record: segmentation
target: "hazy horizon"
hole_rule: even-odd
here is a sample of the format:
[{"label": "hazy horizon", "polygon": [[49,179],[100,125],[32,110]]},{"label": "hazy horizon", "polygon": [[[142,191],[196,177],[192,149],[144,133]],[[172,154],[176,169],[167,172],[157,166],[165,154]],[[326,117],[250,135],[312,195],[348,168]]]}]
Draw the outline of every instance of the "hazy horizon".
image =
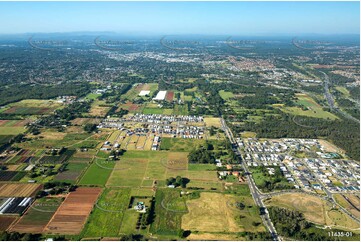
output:
[{"label": "hazy horizon", "polygon": [[0,34],[47,33],[101,32],[110,32],[130,34],[157,35],[167,34],[182,35],[198,34],[203,35],[295,35],[311,34],[334,35],[360,34],[360,22],[359,2],[0,2],[0,21],[7,23],[0,26]]}]

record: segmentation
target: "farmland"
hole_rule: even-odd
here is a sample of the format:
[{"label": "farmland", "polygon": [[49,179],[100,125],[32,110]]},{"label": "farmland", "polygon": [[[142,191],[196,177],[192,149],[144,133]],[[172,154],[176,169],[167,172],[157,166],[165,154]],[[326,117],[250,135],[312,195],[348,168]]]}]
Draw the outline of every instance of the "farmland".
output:
[{"label": "farmland", "polygon": [[196,139],[189,139],[171,138],[162,138],[162,142],[160,148],[162,150],[177,151],[181,151],[188,152],[196,148],[197,146],[202,145],[204,144],[204,140]]},{"label": "farmland", "polygon": [[81,231],[98,197],[101,192],[101,188],[79,188],[75,191],[70,193],[65,199],[47,225],[44,231],[48,233],[59,234],[79,234]]},{"label": "farmland", "polygon": [[[266,241],[311,239],[316,240],[339,240],[355,238],[359,235],[360,198],[359,163],[359,49],[352,41],[340,44],[330,40],[325,50],[318,41],[316,50],[306,51],[297,46],[287,37],[270,40],[259,36],[250,42],[251,50],[241,48],[241,39],[220,39],[216,36],[206,40],[186,41],[187,37],[204,38],[199,36],[183,36],[179,41],[165,35],[161,40],[145,35],[128,42],[116,52],[98,45],[115,44],[82,34],[72,37],[64,51],[45,51],[22,46],[28,42],[4,43],[8,40],[0,37],[0,79],[3,83],[0,101],[0,240],[18,240],[137,241],[186,241],[227,240]],[[349,238],[326,235],[332,231],[352,231],[354,236]],[[8,208],[19,212],[9,217]]]},{"label": "farmland", "polygon": [[3,112],[4,114],[25,115],[34,115],[49,114],[55,110],[56,109],[61,107],[61,104],[60,104],[53,100],[43,100],[27,99],[29,100],[24,100],[8,105],[8,108],[4,111]]},{"label": "farmland", "polygon": [[[234,196],[217,193],[205,193],[201,193],[200,198],[187,201],[187,206],[190,212],[182,217],[182,229],[203,232],[226,233],[233,233],[243,231],[255,232],[255,231],[259,232],[264,231],[264,227],[261,225],[261,221],[258,215],[258,210],[256,206],[252,208],[253,202],[250,197],[245,196],[241,196],[241,199]],[[240,201],[248,206],[251,206],[251,208],[248,207],[243,210],[238,209],[233,205],[238,201]],[[259,225],[253,225],[252,222],[253,222]]]},{"label": "farmland", "polygon": [[128,208],[130,197],[130,193],[131,189],[122,189],[114,188],[110,189],[106,188],[103,192],[96,204],[94,210],[90,216],[83,233],[85,237],[115,237],[119,236],[120,232],[120,228],[123,222],[124,213]]},{"label": "farmland", "polygon": [[13,183],[9,183],[3,184],[5,183],[0,183],[0,197],[30,197],[35,195],[37,191],[41,188],[41,185],[37,184],[29,184]]},{"label": "farmland", "polygon": [[62,172],[57,174],[54,179],[57,180],[66,181],[75,182],[82,172],[87,166],[87,164],[83,163],[70,163],[66,165],[65,171]]},{"label": "farmland", "polygon": [[0,232],[7,230],[12,223],[14,223],[14,222],[17,218],[13,216],[0,216]]},{"label": "farmland", "polygon": [[87,169],[82,177],[79,182],[80,185],[105,185],[108,179],[109,175],[110,175],[115,164],[113,161],[107,161],[103,159],[99,159],[97,157],[93,162]]},{"label": "farmland", "polygon": [[29,121],[30,120],[0,120],[0,134],[3,135],[16,135],[20,133],[22,133],[26,131],[25,126]]},{"label": "farmland", "polygon": [[36,200],[28,210],[17,222],[10,230],[23,233],[42,233],[44,229],[62,202],[62,198],[48,198],[44,197]]},{"label": "farmland", "polygon": [[183,205],[180,211],[172,211],[169,209],[165,209],[162,205],[162,201],[169,201],[175,198],[179,197],[179,193],[176,191],[158,190],[155,196],[156,203],[155,208],[155,212],[158,216],[155,217],[155,221],[152,224],[150,230],[152,233],[156,233],[162,235],[171,236],[175,236],[181,228],[182,215],[186,212]]},{"label": "farmland", "polygon": [[109,186],[116,186],[135,187],[139,186],[146,187],[152,187],[154,181],[163,181],[167,178],[172,176],[181,175],[187,176],[198,179],[212,180],[216,177],[214,172],[210,175],[208,171],[194,173],[194,172],[188,170],[187,152],[170,152],[138,151],[127,151],[116,163],[113,171],[106,185]]}]

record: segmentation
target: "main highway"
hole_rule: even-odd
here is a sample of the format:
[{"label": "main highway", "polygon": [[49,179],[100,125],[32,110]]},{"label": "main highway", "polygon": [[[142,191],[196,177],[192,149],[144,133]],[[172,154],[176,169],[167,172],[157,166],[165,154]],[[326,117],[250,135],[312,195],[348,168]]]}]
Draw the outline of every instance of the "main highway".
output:
[{"label": "main highway", "polygon": [[222,128],[227,136],[229,140],[233,144],[233,150],[236,154],[238,156],[242,159],[242,163],[241,164],[247,178],[248,183],[251,194],[254,200],[256,205],[264,210],[265,211],[261,213],[261,216],[263,223],[269,232],[271,233],[273,240],[277,241],[281,240],[277,233],[275,228],[270,218],[267,210],[266,209],[265,205],[262,200],[262,195],[260,191],[258,189],[248,168],[246,164],[243,160],[241,152],[234,137],[232,132],[226,124],[225,120],[221,117],[221,124]]}]

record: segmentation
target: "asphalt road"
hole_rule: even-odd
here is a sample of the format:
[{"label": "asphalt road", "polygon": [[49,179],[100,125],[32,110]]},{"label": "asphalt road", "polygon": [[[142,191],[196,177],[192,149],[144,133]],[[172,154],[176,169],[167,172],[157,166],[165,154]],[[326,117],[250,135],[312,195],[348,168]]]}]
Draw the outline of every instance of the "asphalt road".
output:
[{"label": "asphalt road", "polygon": [[[254,200],[256,205],[261,208],[265,208],[265,212],[261,217],[263,221],[263,223],[267,229],[271,234],[273,240],[277,241],[281,240],[277,233],[275,228],[272,222],[266,209],[266,207],[262,200],[262,196],[256,185],[250,172],[245,162],[241,163],[246,175],[251,194]],[[226,124],[223,118],[221,118],[221,122],[222,128],[225,132],[228,138],[232,144],[236,144],[237,143],[231,131],[227,125]],[[240,150],[238,146],[237,147],[234,151],[242,160],[243,161],[242,155]]]}]

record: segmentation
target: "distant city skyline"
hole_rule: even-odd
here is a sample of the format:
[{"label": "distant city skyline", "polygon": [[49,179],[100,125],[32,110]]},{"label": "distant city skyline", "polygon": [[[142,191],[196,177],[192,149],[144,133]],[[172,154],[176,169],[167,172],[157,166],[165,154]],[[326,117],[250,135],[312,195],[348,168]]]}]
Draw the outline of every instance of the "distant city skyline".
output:
[{"label": "distant city skyline", "polygon": [[0,2],[0,21],[4,24],[0,25],[0,34],[32,33],[36,32],[49,33],[59,32],[106,31],[131,34],[189,34],[222,35],[227,34],[242,35],[307,34],[360,34],[360,2]]}]

